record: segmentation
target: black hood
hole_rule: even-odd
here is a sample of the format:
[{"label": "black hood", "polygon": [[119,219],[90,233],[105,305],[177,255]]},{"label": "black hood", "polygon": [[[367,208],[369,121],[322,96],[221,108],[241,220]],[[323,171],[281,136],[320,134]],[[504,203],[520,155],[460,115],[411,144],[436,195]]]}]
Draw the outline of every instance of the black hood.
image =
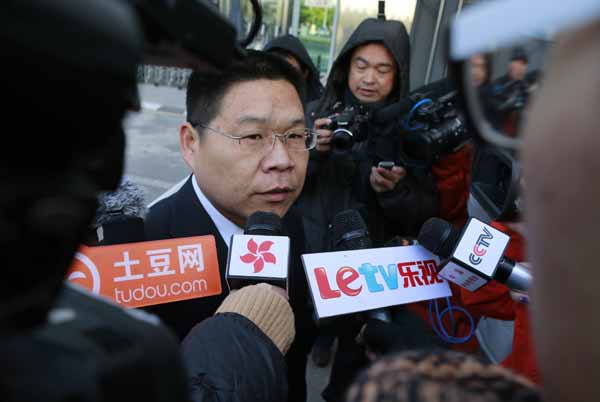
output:
[{"label": "black hood", "polygon": [[305,69],[309,71],[306,84],[307,88],[307,101],[311,101],[320,98],[323,92],[323,86],[320,81],[320,75],[318,70],[314,64],[302,42],[296,37],[290,34],[275,38],[268,43],[266,45],[263,50],[267,52],[277,50],[282,50],[295,56]]},{"label": "black hood", "polygon": [[377,42],[382,43],[390,52],[396,61],[397,67],[396,84],[387,101],[394,102],[408,95],[409,83],[410,45],[408,33],[403,23],[399,21],[370,18],[363,21],[352,34],[337,57],[330,72],[323,99],[319,106],[318,111],[323,112],[331,109],[334,103],[343,98],[347,83],[350,58],[353,52],[357,47],[368,43]]}]

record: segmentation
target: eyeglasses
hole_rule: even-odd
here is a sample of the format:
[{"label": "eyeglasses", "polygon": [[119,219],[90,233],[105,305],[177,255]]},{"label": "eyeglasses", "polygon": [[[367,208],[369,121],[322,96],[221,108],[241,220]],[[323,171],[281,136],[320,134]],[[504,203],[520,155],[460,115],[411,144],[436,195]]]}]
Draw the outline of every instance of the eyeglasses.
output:
[{"label": "eyeglasses", "polygon": [[224,133],[207,126],[198,123],[190,122],[193,127],[200,127],[237,141],[244,151],[253,152],[257,152],[266,151],[269,147],[273,147],[277,138],[281,139],[283,144],[290,150],[299,151],[306,151],[312,149],[316,146],[318,136],[316,132],[306,128],[292,129],[283,134],[273,133],[269,134],[258,132],[241,136],[237,136]]}]

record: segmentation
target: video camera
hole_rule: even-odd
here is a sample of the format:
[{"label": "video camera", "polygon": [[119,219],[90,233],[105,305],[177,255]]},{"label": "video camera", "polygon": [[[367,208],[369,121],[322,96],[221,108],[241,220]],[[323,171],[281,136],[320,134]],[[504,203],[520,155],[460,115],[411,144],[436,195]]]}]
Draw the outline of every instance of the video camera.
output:
[{"label": "video camera", "polygon": [[405,130],[409,132],[404,138],[403,151],[408,159],[413,160],[430,165],[436,162],[441,156],[454,152],[462,147],[470,138],[461,113],[457,108],[456,91],[452,91],[441,96],[436,99],[426,98],[417,92],[412,96],[416,101],[403,124]]},{"label": "video camera", "polygon": [[[333,152],[342,153],[350,151],[355,143],[361,142],[366,140],[368,135],[367,130],[361,129],[361,125],[369,119],[369,113],[363,106],[348,106],[328,117],[332,122],[324,128],[333,131],[333,136],[331,141]],[[337,103],[334,107],[334,111],[342,107],[341,103]]]}]

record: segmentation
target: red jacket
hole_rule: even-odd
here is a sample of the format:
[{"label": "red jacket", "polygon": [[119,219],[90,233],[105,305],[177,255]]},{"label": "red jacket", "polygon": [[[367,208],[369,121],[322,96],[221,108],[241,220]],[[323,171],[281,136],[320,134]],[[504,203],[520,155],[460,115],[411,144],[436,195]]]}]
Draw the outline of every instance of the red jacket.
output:
[{"label": "red jacket", "polygon": [[471,144],[467,144],[458,151],[443,157],[432,167],[432,171],[437,183],[439,208],[438,216],[458,226],[463,226],[466,222],[468,218],[467,203],[470,191],[470,185],[471,167],[473,155],[473,150]]},{"label": "red jacket", "polygon": [[[444,156],[431,168],[436,180],[439,197],[439,209],[438,216],[459,227],[465,225],[468,218],[467,203],[470,191],[470,178],[473,150],[471,145],[467,144],[456,152]],[[470,321],[461,313],[455,312],[452,317],[455,323],[455,333],[449,335],[461,338],[467,335],[471,330]],[[432,325],[429,318],[429,301],[409,304],[407,308],[414,313],[419,315],[422,319]],[[474,334],[467,343],[461,344],[454,344],[452,349],[464,352],[476,353],[480,350],[477,339]],[[449,282],[453,295],[450,299],[453,305],[462,306],[460,287]],[[448,332],[451,327],[449,315],[444,315],[444,326]],[[439,305],[442,310],[447,307],[445,301],[440,300]],[[480,316],[472,314],[476,326]]]},{"label": "red jacket", "polygon": [[[540,384],[540,376],[535,359],[531,335],[528,310],[527,305],[513,300],[507,287],[495,281],[491,282],[473,293],[461,288],[460,293],[463,304],[474,314],[478,316],[484,315],[493,318],[505,320],[514,320],[514,331],[512,352],[502,363],[502,365],[528,378],[535,383]],[[511,236],[511,240],[505,252],[506,256],[516,261],[525,261],[525,245],[523,235],[499,223],[495,222],[491,225]]]}]

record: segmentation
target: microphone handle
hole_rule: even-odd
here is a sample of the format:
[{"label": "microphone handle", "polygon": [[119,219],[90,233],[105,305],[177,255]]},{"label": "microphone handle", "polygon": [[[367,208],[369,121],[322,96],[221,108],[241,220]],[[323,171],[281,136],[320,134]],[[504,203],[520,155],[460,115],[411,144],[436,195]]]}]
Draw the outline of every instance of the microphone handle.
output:
[{"label": "microphone handle", "polygon": [[506,285],[510,288],[516,290],[524,291],[528,291],[531,285],[533,278],[531,274],[529,269],[525,266],[516,262],[511,274],[506,281]]},{"label": "microphone handle", "polygon": [[532,280],[532,276],[529,269],[524,265],[515,262],[505,257],[503,257],[498,264],[494,279],[504,284],[511,289],[526,292],[531,286]]},{"label": "microphone handle", "polygon": [[391,316],[389,311],[385,308],[379,308],[381,309],[372,310],[368,312],[369,319],[370,318],[377,319],[384,322],[391,322]]}]

